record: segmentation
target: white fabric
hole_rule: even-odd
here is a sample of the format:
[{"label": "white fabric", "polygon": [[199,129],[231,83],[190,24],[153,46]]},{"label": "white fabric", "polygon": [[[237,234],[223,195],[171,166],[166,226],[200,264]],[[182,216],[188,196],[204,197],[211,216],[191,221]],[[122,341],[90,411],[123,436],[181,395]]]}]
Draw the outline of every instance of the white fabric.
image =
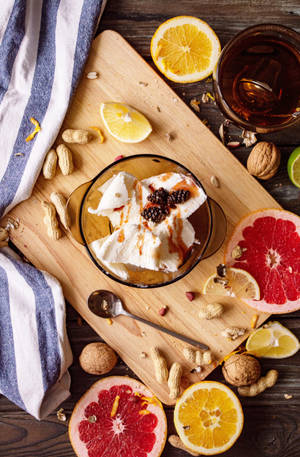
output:
[{"label": "white fabric", "polygon": [[[30,196],[47,152],[51,147],[59,131],[71,99],[84,67],[92,39],[107,0],[5,0],[0,7],[0,136],[1,140],[0,181],[0,218],[17,204]],[[56,279],[24,262],[9,248],[1,248],[0,256],[0,392],[12,401],[38,419],[44,418],[69,396],[70,380],[68,368],[72,362],[72,355],[66,331],[64,298],[61,287]],[[40,123],[41,129],[32,141],[26,142],[27,136],[35,129],[30,120],[31,116]]]}]

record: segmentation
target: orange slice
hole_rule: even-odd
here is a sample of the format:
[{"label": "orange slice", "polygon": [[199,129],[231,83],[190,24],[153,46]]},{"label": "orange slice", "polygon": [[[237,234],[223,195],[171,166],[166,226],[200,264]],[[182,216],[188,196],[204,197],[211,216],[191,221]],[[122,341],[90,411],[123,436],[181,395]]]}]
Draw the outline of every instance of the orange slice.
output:
[{"label": "orange slice", "polygon": [[225,385],[221,383],[212,381],[206,381],[194,384],[187,389],[177,401],[174,413],[174,420],[176,429],[179,436],[182,441],[187,448],[201,455],[213,455],[224,452],[230,448],[239,437],[243,427],[243,411],[239,400],[233,392]]},{"label": "orange slice", "polygon": [[151,46],[151,54],[154,62],[158,69],[169,79],[176,82],[185,83],[199,81],[207,77],[213,72],[219,57],[221,48],[218,38],[215,33],[207,23],[198,18],[189,16],[179,16],[170,19],[160,25],[152,37]]}]

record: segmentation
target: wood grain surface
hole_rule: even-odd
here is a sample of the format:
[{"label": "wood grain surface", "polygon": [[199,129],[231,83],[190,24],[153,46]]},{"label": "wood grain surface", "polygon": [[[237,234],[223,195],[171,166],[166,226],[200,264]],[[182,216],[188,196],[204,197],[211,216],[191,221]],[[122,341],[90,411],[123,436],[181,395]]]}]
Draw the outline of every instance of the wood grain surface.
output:
[{"label": "wood grain surface", "polygon": [[[250,332],[250,323],[255,311],[236,299],[213,296],[203,296],[200,292],[207,278],[216,271],[216,266],[223,262],[225,247],[235,224],[249,212],[262,208],[279,207],[278,203],[265,190],[246,170],[203,123],[118,33],[108,30],[101,33],[94,41],[84,73],[97,70],[100,74],[99,80],[91,80],[83,76],[63,124],[61,132],[68,128],[87,128],[102,124],[99,118],[99,106],[102,101],[112,100],[125,102],[144,113],[153,125],[153,131],[148,139],[138,144],[125,144],[117,141],[107,134],[105,142],[101,145],[97,136],[87,145],[70,144],[75,164],[75,171],[68,177],[59,173],[50,181],[40,176],[31,197],[12,210],[7,216],[20,220],[19,228],[11,233],[11,240],[34,265],[54,275],[62,284],[65,297],[104,340],[114,348],[120,356],[166,405],[176,402],[170,398],[167,382],[160,384],[155,376],[149,350],[151,346],[157,346],[165,354],[169,366],[176,361],[182,363],[184,375],[182,387],[205,378],[226,355],[240,345]],[[227,222],[227,236],[221,249],[214,255],[201,261],[186,277],[168,286],[146,290],[133,288],[117,283],[99,271],[92,262],[83,246],[74,241],[69,233],[57,241],[49,240],[41,213],[41,201],[50,199],[51,191],[58,191],[68,196],[82,183],[89,181],[119,155],[130,156],[140,153],[153,153],[172,158],[190,169],[200,180],[209,196],[222,206]],[[212,352],[214,361],[198,374],[190,372],[196,365],[185,360],[182,352],[186,344],[167,335],[123,316],[114,319],[112,325],[94,315],[87,307],[87,301],[90,294],[99,288],[113,291],[122,298],[130,312],[206,344]],[[224,312],[220,318],[211,320],[199,319],[198,314],[201,304],[219,301],[224,307]],[[145,166],[144,161],[137,167],[133,167],[132,173],[143,178],[165,171],[163,166],[156,172],[151,171],[151,163]],[[240,327],[247,330],[243,337],[231,341],[222,336],[222,331],[228,327]],[[192,304],[186,297],[184,293],[191,290],[198,294]],[[163,303],[169,306],[169,310],[165,316],[158,315]],[[258,312],[258,326],[267,318],[268,314]],[[211,176],[216,176],[220,183],[219,187],[212,186]],[[171,132],[174,138],[170,143],[165,135]],[[143,351],[149,356],[143,359],[139,356]],[[61,143],[61,133],[55,143]],[[232,182],[238,182],[239,186],[235,188]],[[153,170],[160,166],[153,163]],[[215,220],[214,225],[220,224],[219,220]],[[141,173],[139,167],[146,168]]]},{"label": "wood grain surface", "polygon": [[[236,33],[249,25],[264,22],[282,23],[300,31],[299,17],[300,9],[298,2],[273,0],[259,1],[209,1],[184,0],[179,3],[174,1],[142,0],[109,0],[98,32],[107,29],[113,29],[121,33],[146,60],[150,61],[149,45],[151,36],[158,25],[166,19],[174,15],[187,14],[196,15],[207,21],[215,30],[223,45]],[[234,447],[224,455],[231,457],[300,457],[300,426],[299,417],[300,395],[299,383],[300,373],[300,358],[298,354],[291,359],[274,361],[265,359],[262,363],[264,372],[270,368],[277,368],[280,375],[278,385],[256,398],[242,400],[245,417],[245,427],[242,435]],[[42,422],[37,422],[3,397],[0,397],[0,457],[12,456],[16,457],[31,456],[75,456],[68,440],[66,424],[58,422],[55,412]],[[286,170],[286,164],[289,153],[300,143],[299,127],[261,137],[266,140],[274,141],[281,148],[282,158],[280,170],[274,178],[262,184],[282,207],[300,214],[300,191],[290,184]],[[78,357],[84,345],[99,338],[87,324],[78,319],[76,312],[68,305],[68,331],[74,353],[75,361],[71,369],[72,381],[72,396],[62,405],[69,416],[75,403],[85,391],[97,378],[83,373],[78,364]],[[191,98],[211,89],[211,84],[205,81],[188,85],[178,85],[168,82],[180,98],[188,104]],[[217,135],[222,116],[214,104],[201,106],[200,118],[208,120],[212,132]],[[280,321],[300,337],[300,312],[285,316],[280,316]],[[182,457],[186,454],[167,445],[162,457]],[[112,374],[121,374],[134,375],[123,362],[119,361]],[[244,165],[250,149],[242,147],[234,151],[234,154]],[[172,408],[166,408],[170,433],[174,432],[172,417]],[[208,378],[223,381],[218,368]],[[294,396],[288,400],[284,398],[285,392]]]}]

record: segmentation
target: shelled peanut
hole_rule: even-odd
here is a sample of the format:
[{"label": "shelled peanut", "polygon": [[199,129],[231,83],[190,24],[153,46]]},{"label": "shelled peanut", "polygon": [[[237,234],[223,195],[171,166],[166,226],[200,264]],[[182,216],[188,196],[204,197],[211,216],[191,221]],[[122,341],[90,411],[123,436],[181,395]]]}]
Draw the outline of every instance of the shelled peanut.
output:
[{"label": "shelled peanut", "polygon": [[202,352],[198,350],[194,350],[193,348],[189,347],[184,347],[183,350],[183,354],[185,358],[188,362],[196,364],[198,366],[209,365],[212,361],[212,354],[210,350],[209,350]]}]

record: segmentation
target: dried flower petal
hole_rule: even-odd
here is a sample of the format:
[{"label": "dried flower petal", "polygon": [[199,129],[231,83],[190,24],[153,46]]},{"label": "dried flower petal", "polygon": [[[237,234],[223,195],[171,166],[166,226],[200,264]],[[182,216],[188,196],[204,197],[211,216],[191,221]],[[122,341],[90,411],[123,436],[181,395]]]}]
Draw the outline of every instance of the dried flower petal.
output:
[{"label": "dried flower petal", "polygon": [[100,140],[101,145],[104,141],[104,139],[105,139],[103,134],[100,128],[95,126],[91,126],[90,128],[96,131],[97,131],[97,133],[99,134]]},{"label": "dried flower petal", "polygon": [[41,128],[38,121],[32,117],[31,116],[30,121],[35,127],[34,131],[30,134],[28,136],[25,140],[27,142],[31,141],[34,137],[41,129]]},{"label": "dried flower petal", "polygon": [[225,264],[219,264],[217,267],[217,272],[218,276],[222,277],[223,278],[225,277],[227,273],[227,269]]},{"label": "dried flower petal", "polygon": [[231,255],[233,259],[238,259],[242,256],[243,252],[242,248],[238,245],[237,246],[236,245],[232,251]]},{"label": "dried flower petal", "polygon": [[196,112],[200,113],[201,110],[199,104],[200,106],[201,101],[195,98],[194,98],[190,101],[190,105]]},{"label": "dried flower petal", "polygon": [[253,329],[257,327],[256,326],[259,316],[256,314],[254,314],[251,319],[250,323],[250,327]]},{"label": "dried flower petal", "polygon": [[244,129],[243,130],[241,135],[243,139],[243,145],[244,143],[246,147],[249,147],[257,142],[256,134],[254,132],[248,131]]},{"label": "dried flower petal", "polygon": [[58,420],[63,421],[61,422],[65,422],[67,419],[65,414],[63,413],[64,409],[62,408],[60,408],[57,412],[57,416]]}]

